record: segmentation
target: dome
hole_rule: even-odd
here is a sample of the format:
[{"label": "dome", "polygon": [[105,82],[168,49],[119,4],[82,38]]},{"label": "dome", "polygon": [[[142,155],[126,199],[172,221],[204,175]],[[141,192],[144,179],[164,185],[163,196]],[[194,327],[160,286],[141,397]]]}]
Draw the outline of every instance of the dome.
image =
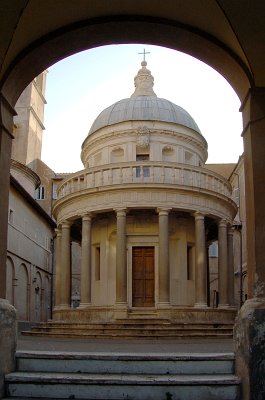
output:
[{"label": "dome", "polygon": [[153,96],[140,95],[138,96],[134,96],[119,101],[115,103],[101,112],[94,122],[89,132],[89,135],[101,128],[123,122],[128,121],[135,121],[139,120],[143,121],[147,120],[152,121],[157,121],[173,123],[183,125],[200,133],[200,131],[197,125],[189,113],[182,108],[167,100]]},{"label": "dome", "polygon": [[182,108],[167,100],[157,97],[153,90],[154,79],[150,71],[146,67],[147,63],[144,59],[141,64],[142,68],[138,72],[134,79],[135,90],[131,97],[119,101],[115,103],[101,112],[94,122],[88,134],[88,136],[101,128],[127,121],[158,121],[179,124],[201,133],[197,125],[189,113]]}]

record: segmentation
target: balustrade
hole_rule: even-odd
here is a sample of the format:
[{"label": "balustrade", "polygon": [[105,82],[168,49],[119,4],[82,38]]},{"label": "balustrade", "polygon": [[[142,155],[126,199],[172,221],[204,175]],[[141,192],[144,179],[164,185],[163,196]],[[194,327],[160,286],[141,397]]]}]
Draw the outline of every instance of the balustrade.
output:
[{"label": "balustrade", "polygon": [[112,185],[133,184],[139,183],[150,184],[169,184],[179,186],[189,187],[195,189],[204,189],[218,193],[231,198],[231,186],[223,177],[209,170],[204,169],[200,167],[190,166],[182,164],[175,164],[163,162],[157,162],[143,161],[141,162],[136,162],[104,165],[77,172],[70,177],[63,181],[58,190],[58,199],[62,198],[66,196],[83,190]]}]

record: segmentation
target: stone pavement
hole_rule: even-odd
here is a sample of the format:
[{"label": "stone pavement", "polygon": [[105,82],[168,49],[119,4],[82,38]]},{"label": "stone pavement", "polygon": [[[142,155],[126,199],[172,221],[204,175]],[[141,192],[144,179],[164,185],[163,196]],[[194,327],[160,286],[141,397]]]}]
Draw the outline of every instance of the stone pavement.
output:
[{"label": "stone pavement", "polygon": [[19,335],[18,338],[17,350],[26,350],[74,352],[81,352],[96,353],[100,352],[137,353],[207,353],[226,353],[233,352],[233,339],[192,339],[186,340],[182,339],[170,340],[132,340],[110,339],[106,340],[98,339],[92,339],[88,340],[80,339],[71,339],[32,337]]}]

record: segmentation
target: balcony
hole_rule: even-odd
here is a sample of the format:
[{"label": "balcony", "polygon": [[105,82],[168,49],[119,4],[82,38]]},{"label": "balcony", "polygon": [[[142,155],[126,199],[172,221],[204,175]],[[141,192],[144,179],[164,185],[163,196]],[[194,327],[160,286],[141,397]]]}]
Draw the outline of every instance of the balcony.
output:
[{"label": "balcony", "polygon": [[58,199],[62,199],[68,195],[91,189],[95,189],[101,187],[127,185],[171,185],[181,189],[197,191],[205,190],[231,198],[231,187],[229,182],[221,176],[205,168],[169,162],[163,162],[140,161],[136,162],[130,162],[115,164],[108,164],[87,169],[77,172],[62,182],[58,189]]}]

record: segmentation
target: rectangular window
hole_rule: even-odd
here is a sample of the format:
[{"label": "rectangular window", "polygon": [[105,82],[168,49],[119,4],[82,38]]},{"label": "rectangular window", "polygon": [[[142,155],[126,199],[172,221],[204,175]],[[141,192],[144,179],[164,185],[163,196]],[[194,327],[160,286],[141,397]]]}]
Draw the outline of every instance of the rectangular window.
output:
[{"label": "rectangular window", "polygon": [[42,186],[39,186],[36,190],[35,195],[36,200],[44,200],[45,198],[45,190],[44,186],[40,185]]},{"label": "rectangular window", "polygon": [[[144,166],[142,167],[138,166],[140,167],[136,167],[136,177],[150,177],[150,170],[149,166]],[[136,161],[149,161],[149,154],[138,154],[140,155],[136,155]]]},{"label": "rectangular window", "polygon": [[58,185],[53,183],[52,190],[52,199],[55,200],[56,200],[58,196],[57,195],[57,191]]},{"label": "rectangular window", "polygon": [[188,244],[187,247],[187,280],[192,280],[194,279],[193,268],[193,246]]},{"label": "rectangular window", "polygon": [[98,281],[100,280],[100,248],[98,245],[95,249],[95,280]]},{"label": "rectangular window", "polygon": [[218,257],[218,242],[213,242],[209,247],[209,257],[216,257],[214,258]]}]

